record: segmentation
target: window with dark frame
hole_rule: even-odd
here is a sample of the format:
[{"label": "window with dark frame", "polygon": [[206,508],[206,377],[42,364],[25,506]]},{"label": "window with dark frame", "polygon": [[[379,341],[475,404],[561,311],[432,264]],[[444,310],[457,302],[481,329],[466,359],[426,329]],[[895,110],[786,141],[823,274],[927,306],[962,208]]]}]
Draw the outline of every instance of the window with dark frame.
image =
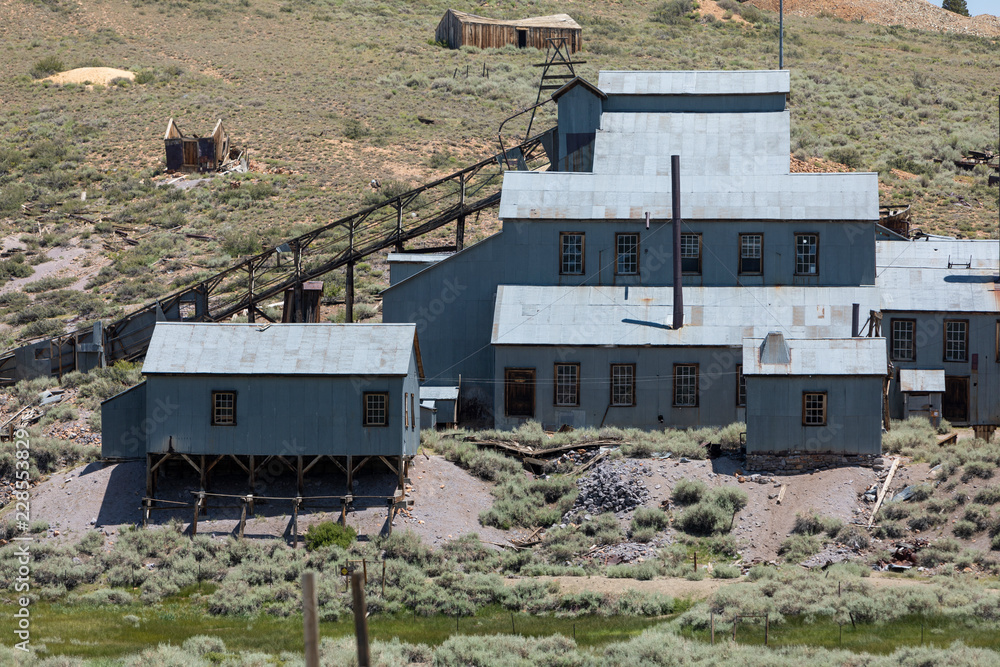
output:
[{"label": "window with dark frame", "polygon": [[585,267],[584,259],[585,237],[585,233],[578,233],[562,232],[560,235],[560,274],[567,275],[583,275]]},{"label": "window with dark frame", "polygon": [[740,234],[740,255],[738,273],[744,275],[758,275],[762,273],[762,234]]},{"label": "window with dark frame", "polygon": [[915,361],[915,320],[911,319],[892,319],[890,325],[891,334],[890,347],[890,359],[897,361]]},{"label": "window with dark frame", "polygon": [[964,362],[968,361],[968,320],[945,320],[944,361],[949,362]]},{"label": "window with dark frame", "polygon": [[687,234],[681,234],[681,266],[683,274],[692,275],[700,275],[702,272],[702,235],[695,233],[689,233]]},{"label": "window with dark frame", "polygon": [[805,426],[825,426],[827,422],[827,392],[803,392],[802,423]]},{"label": "window with dark frame", "polygon": [[676,407],[696,407],[698,404],[698,364],[674,364],[674,398],[673,405]]},{"label": "window with dark frame", "polygon": [[611,364],[611,400],[612,406],[621,407],[629,407],[635,405],[635,364]]},{"label": "window with dark frame", "polygon": [[619,233],[615,235],[616,253],[616,260],[615,271],[616,275],[635,275],[639,273],[639,235],[634,233]]},{"label": "window with dark frame", "polygon": [[415,394],[411,392],[410,397],[411,425],[411,430],[415,430],[416,426],[417,419],[416,418],[417,416],[415,404]]},{"label": "window with dark frame", "polygon": [[580,387],[579,383],[580,375],[580,364],[576,363],[568,364],[556,364],[554,372],[555,376],[555,406],[574,406],[579,405],[579,401]]},{"label": "window with dark frame", "polygon": [[406,429],[410,428],[410,422],[409,399],[409,392],[404,392],[404,428]]},{"label": "window with dark frame", "polygon": [[363,393],[364,414],[363,426],[370,427],[380,427],[388,425],[388,393],[382,392],[367,392]]},{"label": "window with dark frame", "polygon": [[236,425],[236,393],[227,391],[212,391],[212,425]]},{"label": "window with dark frame", "polygon": [[795,234],[795,275],[818,275],[818,235],[814,234]]},{"label": "window with dark frame", "polygon": [[737,406],[742,407],[746,407],[746,381],[743,372],[743,365],[737,365]]}]

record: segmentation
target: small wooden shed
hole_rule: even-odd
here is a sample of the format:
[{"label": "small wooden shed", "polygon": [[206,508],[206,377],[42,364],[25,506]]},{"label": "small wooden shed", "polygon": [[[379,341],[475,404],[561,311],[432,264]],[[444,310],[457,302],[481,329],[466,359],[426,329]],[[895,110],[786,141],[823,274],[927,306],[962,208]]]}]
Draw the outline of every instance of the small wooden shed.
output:
[{"label": "small wooden shed", "polygon": [[548,46],[547,38],[565,38],[569,53],[577,52],[582,46],[582,28],[571,17],[565,14],[528,18],[510,21],[488,18],[448,9],[436,28],[435,39],[453,48],[469,45],[481,48],[498,48],[508,45],[514,45],[520,48],[533,47],[544,51]]},{"label": "small wooden shed", "polygon": [[220,119],[208,137],[184,136],[172,117],[168,122],[164,138],[166,157],[166,167],[168,171],[185,170],[210,171],[218,168],[227,157],[229,150],[229,138]]}]

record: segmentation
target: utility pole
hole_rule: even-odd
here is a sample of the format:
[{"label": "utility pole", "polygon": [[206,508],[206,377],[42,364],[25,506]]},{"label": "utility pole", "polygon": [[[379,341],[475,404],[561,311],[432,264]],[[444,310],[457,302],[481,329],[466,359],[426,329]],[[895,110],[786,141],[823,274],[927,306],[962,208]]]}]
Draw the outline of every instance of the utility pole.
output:
[{"label": "utility pole", "polygon": [[783,0],[779,0],[779,70],[784,70],[783,61]]}]

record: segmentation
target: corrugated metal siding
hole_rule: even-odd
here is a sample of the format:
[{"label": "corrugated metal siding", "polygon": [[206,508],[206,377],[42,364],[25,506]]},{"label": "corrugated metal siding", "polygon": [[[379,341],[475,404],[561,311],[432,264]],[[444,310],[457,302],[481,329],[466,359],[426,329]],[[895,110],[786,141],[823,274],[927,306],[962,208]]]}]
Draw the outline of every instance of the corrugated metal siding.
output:
[{"label": "corrugated metal siding", "polygon": [[[403,377],[155,376],[147,379],[147,402],[150,411],[164,405],[148,436],[148,450],[157,453],[166,452],[172,446],[174,451],[198,454],[283,455],[392,455],[415,453],[419,435],[404,434],[403,391],[417,391],[416,362],[413,356],[410,366],[413,372]],[[389,392],[389,425],[385,427],[363,427],[362,422],[362,395],[368,391]],[[237,395],[236,426],[211,426],[211,395],[212,391],[235,391]]]},{"label": "corrugated metal siding", "polygon": [[[535,368],[535,419],[547,426],[615,426],[657,429],[666,426],[681,428],[728,424],[738,420],[736,366],[742,361],[741,348],[605,347],[568,347],[554,348],[523,346],[496,346],[496,382],[493,389],[496,428],[514,428],[525,419],[505,417],[504,368]],[[611,363],[634,363],[636,367],[636,405],[629,407],[610,407],[610,367]],[[554,406],[554,367],[555,363],[580,363],[580,401],[577,407]],[[697,407],[673,407],[673,368],[675,364],[699,364],[698,387],[699,402]]]},{"label": "corrugated metal siding", "polygon": [[141,458],[146,455],[147,433],[157,427],[155,423],[147,422],[147,384],[144,382],[101,403],[102,444],[102,456],[106,458]]},{"label": "corrugated metal siding", "polygon": [[[747,453],[792,451],[845,453],[850,454],[880,454],[882,426],[882,377],[837,377],[825,376],[803,377],[748,376],[746,380],[747,388]],[[802,393],[809,391],[827,391],[827,426],[802,426]]]}]

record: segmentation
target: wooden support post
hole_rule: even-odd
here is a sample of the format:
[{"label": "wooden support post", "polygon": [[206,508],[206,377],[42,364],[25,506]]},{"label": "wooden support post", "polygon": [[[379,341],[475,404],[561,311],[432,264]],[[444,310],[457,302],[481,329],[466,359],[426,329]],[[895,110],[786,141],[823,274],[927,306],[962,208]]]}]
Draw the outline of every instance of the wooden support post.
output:
[{"label": "wooden support post", "polygon": [[253,515],[255,512],[255,498],[254,494],[248,494],[247,499],[249,506],[249,512]]},{"label": "wooden support post", "polygon": [[256,310],[254,298],[255,276],[253,261],[248,264],[248,298],[247,319],[248,323],[255,323],[256,319]]},{"label": "wooden support post", "polygon": [[349,494],[353,495],[354,491],[353,486],[353,475],[354,471],[353,462],[353,456],[349,455],[347,457],[347,485]]},{"label": "wooden support post", "polygon": [[154,485],[153,454],[147,453],[146,489],[146,497],[151,499],[154,495]]},{"label": "wooden support post", "polygon": [[391,536],[392,532],[392,525],[394,514],[395,508],[395,504],[394,500],[390,500],[388,503],[387,530],[387,534]]},{"label": "wooden support post", "polygon": [[249,459],[249,466],[248,470],[249,480],[250,493],[255,494],[256,469],[255,464],[255,456],[250,454]]},{"label": "wooden support post", "polygon": [[402,495],[405,499],[406,492],[404,479],[405,479],[404,473],[403,456],[397,457],[398,483],[398,487]]},{"label": "wooden support post", "polygon": [[301,582],[303,601],[304,638],[305,648],[305,659],[307,667],[320,667],[319,648],[319,629],[318,606],[315,577],[315,572],[308,571],[303,573]]},{"label": "wooden support post", "polygon": [[293,549],[297,549],[298,543],[298,534],[297,521],[298,509],[301,502],[301,497],[297,497],[294,501],[292,519],[292,533]]},{"label": "wooden support post", "polygon": [[886,479],[879,493],[868,524],[868,528],[871,529],[879,509],[886,495],[900,461],[898,455],[894,460]]},{"label": "wooden support post", "polygon": [[198,493],[195,503],[194,508],[193,520],[191,526],[191,537],[194,538],[197,534],[197,530],[199,515],[201,508],[201,502],[204,497],[204,491]]},{"label": "wooden support post", "polygon": [[242,499],[243,502],[242,506],[241,515],[238,528],[238,538],[242,539],[244,535],[246,518],[247,510],[247,497]]},{"label": "wooden support post", "polygon": [[358,660],[359,667],[371,667],[368,636],[367,613],[364,586],[365,575],[356,571],[351,574],[351,582]]},{"label": "wooden support post", "polygon": [[[461,251],[464,246],[464,240],[466,216],[463,214],[458,217],[456,225],[456,250]],[[466,178],[464,173],[460,175],[460,206],[464,207],[466,198]]]},{"label": "wooden support post", "polygon": [[353,311],[354,299],[354,261],[348,261],[345,279],[345,323],[351,323],[354,321]]},{"label": "wooden support post", "polygon": [[397,213],[396,241],[395,248],[396,252],[402,252],[404,251],[402,239],[402,227],[403,211],[402,213],[403,204],[401,198],[397,198],[395,205]]},{"label": "wooden support post", "polygon": [[342,499],[341,509],[340,524],[346,528],[346,510],[347,504],[346,499]]},{"label": "wooden support post", "polygon": [[297,456],[296,459],[297,487],[299,496],[303,495],[304,490],[303,469],[303,456]]},{"label": "wooden support post", "polygon": [[206,464],[206,458],[204,454],[199,457],[200,469],[200,487],[203,492],[208,488],[207,479],[208,472]]}]

